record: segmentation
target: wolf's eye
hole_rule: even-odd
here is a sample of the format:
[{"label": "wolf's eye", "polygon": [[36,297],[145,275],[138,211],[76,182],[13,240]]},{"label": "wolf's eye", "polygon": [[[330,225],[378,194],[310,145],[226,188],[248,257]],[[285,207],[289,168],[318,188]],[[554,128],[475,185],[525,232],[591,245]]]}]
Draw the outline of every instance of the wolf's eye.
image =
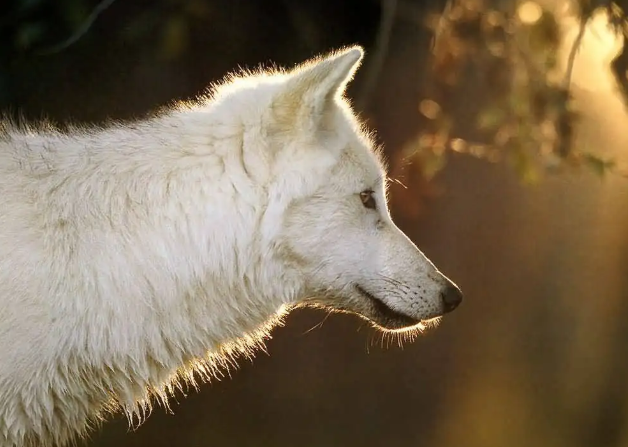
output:
[{"label": "wolf's eye", "polygon": [[374,196],[373,197],[374,192],[371,190],[367,190],[360,193],[360,198],[365,208],[376,210],[376,202]]}]

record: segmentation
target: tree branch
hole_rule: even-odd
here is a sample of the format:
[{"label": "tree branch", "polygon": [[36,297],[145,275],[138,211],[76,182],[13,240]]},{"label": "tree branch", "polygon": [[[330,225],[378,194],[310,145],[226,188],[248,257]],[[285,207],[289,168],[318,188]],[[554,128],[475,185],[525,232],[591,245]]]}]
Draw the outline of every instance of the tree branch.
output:
[{"label": "tree branch", "polygon": [[92,11],[87,18],[75,31],[72,35],[65,40],[44,50],[40,51],[40,54],[47,55],[57,53],[62,51],[74,44],[89,31],[90,28],[101,13],[114,3],[115,0],[102,0]]},{"label": "tree branch", "polygon": [[379,76],[388,51],[390,38],[395,19],[397,8],[397,0],[382,0],[382,14],[375,45],[373,53],[370,58],[369,64],[365,75],[365,79],[357,99],[357,109],[364,110],[368,104],[372,92]]},{"label": "tree branch", "polygon": [[573,70],[577,53],[580,46],[586,30],[586,26],[588,23],[588,18],[580,18],[580,24],[578,33],[574,41],[568,57],[566,70],[565,77],[563,81],[563,86],[566,92],[570,87]]}]

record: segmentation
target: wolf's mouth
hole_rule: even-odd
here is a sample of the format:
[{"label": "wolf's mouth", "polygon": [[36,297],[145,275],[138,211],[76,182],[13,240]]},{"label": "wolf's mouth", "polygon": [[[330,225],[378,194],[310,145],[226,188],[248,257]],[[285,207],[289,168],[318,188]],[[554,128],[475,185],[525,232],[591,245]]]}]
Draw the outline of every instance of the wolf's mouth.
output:
[{"label": "wolf's mouth", "polygon": [[415,326],[421,323],[421,320],[409,316],[395,310],[390,307],[360,286],[356,284],[355,288],[359,293],[371,302],[374,315],[368,316],[377,324],[386,329],[398,329]]}]

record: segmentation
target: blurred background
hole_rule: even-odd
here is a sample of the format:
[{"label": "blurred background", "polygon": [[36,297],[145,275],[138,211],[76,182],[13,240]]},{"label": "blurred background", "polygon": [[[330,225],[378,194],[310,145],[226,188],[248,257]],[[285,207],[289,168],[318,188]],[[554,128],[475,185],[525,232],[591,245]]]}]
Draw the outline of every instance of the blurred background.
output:
[{"label": "blurred background", "polygon": [[367,57],[348,93],[364,120],[376,129],[390,164],[392,213],[397,223],[447,275],[465,291],[465,302],[436,329],[401,347],[381,336],[357,318],[303,309],[292,314],[253,361],[242,360],[238,369],[172,402],[173,415],[158,407],[143,425],[132,431],[122,415],[93,433],[86,446],[427,446],[431,447],[628,446],[628,180],[625,167],[628,155],[626,0],[292,0],[2,0],[0,7],[0,112],[30,121],[45,118],[57,123],[101,123],[109,119],[135,119],[174,100],[191,98],[235,68],[274,64],[289,66],[339,46],[358,43],[366,47]]}]

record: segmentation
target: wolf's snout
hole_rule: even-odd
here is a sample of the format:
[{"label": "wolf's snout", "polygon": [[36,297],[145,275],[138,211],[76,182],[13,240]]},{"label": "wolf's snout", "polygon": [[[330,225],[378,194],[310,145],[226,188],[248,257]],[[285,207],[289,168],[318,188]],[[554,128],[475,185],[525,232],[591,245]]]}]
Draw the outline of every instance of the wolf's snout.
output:
[{"label": "wolf's snout", "polygon": [[444,313],[448,313],[456,309],[461,302],[463,298],[462,292],[456,285],[452,283],[448,283],[445,287],[441,294],[441,298],[443,305]]}]

